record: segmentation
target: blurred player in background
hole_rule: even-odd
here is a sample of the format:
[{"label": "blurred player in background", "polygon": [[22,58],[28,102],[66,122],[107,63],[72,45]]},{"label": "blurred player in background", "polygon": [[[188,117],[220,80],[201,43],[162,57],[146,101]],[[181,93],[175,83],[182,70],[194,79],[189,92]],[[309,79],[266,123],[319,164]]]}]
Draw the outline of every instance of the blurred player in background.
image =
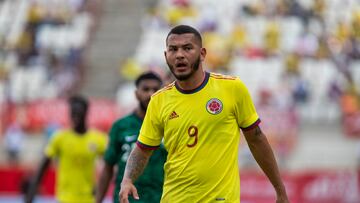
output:
[{"label": "blurred player in background", "polygon": [[46,170],[50,164],[52,159],[58,159],[56,189],[56,198],[59,203],[72,202],[91,203],[95,202],[95,166],[96,158],[104,154],[106,146],[106,135],[103,134],[95,130],[88,129],[86,121],[88,109],[88,101],[84,98],[80,96],[74,96],[69,99],[70,113],[72,128],[58,131],[51,139],[45,149],[45,155],[41,163],[36,175],[31,183],[27,194],[25,197],[25,202],[28,203],[32,202],[37,190],[39,184]]},{"label": "blurred player in background", "polygon": [[190,26],[180,25],[172,29],[167,36],[165,56],[168,66],[177,80],[153,95],[149,104],[140,133],[137,144],[130,154],[126,166],[119,196],[121,203],[127,203],[129,195],[136,199],[142,198],[134,184],[146,166],[154,150],[163,142],[168,152],[168,157],[164,167],[165,171],[165,180],[161,202],[167,203],[202,202],[227,202],[236,203],[240,202],[240,183],[238,161],[238,149],[241,129],[254,157],[273,185],[277,195],[276,203],[289,203],[285,188],[280,176],[276,161],[271,148],[265,136],[259,126],[260,121],[249,93],[242,81],[235,77],[205,72],[202,64],[206,55],[206,49],[202,47],[202,38],[198,31]]},{"label": "blurred player in background", "polygon": [[[136,89],[135,94],[138,101],[138,105],[134,112],[117,121],[114,123],[110,132],[110,141],[104,157],[105,163],[101,176],[99,184],[99,193],[97,193],[97,203],[101,203],[103,200],[111,180],[113,176],[114,166],[117,166],[118,169],[116,177],[116,187],[114,193],[114,202],[119,202],[118,196],[120,189],[120,184],[124,173],[126,162],[131,151],[135,146],[151,95],[153,94],[161,88],[162,82],[159,76],[151,72],[147,72],[139,76],[135,81]],[[142,198],[141,201],[129,201],[132,202],[155,203],[160,202],[163,184],[163,168],[167,153],[163,147],[161,147],[155,151],[149,162],[148,166],[135,184],[139,189],[138,191]]]}]

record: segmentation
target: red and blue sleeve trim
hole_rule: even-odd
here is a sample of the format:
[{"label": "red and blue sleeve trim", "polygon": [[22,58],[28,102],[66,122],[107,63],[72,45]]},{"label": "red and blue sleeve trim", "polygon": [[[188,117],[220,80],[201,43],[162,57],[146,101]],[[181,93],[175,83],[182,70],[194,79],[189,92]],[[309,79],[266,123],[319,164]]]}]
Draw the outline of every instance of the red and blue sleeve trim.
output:
[{"label": "red and blue sleeve trim", "polygon": [[136,143],[139,148],[146,150],[155,150],[159,148],[159,146],[150,146],[142,143],[138,141]]},{"label": "red and blue sleeve trim", "polygon": [[259,117],[254,123],[247,127],[244,128],[240,128],[244,131],[248,131],[251,130],[255,128],[259,125],[261,121]]}]

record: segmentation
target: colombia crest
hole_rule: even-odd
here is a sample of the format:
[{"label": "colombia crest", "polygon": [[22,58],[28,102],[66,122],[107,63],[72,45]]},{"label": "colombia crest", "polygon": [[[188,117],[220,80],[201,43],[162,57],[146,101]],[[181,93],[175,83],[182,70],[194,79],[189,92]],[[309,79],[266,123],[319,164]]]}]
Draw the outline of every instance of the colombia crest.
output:
[{"label": "colombia crest", "polygon": [[223,107],[223,106],[222,102],[218,99],[217,98],[213,98],[209,100],[206,105],[206,108],[209,113],[214,115],[218,114],[222,111]]}]

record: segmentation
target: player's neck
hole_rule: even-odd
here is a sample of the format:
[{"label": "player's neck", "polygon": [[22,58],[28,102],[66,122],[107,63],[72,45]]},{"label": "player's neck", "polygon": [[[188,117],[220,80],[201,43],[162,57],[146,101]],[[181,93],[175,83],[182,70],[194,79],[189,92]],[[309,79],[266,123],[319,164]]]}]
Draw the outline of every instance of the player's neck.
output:
[{"label": "player's neck", "polygon": [[144,119],[145,115],[145,111],[143,110],[142,109],[139,105],[135,110],[135,113],[139,118]]},{"label": "player's neck", "polygon": [[189,79],[182,81],[176,80],[177,84],[181,89],[186,90],[192,90],[198,88],[203,82],[205,78],[205,72],[199,66],[199,68]]},{"label": "player's neck", "polygon": [[77,126],[76,125],[73,129],[77,134],[81,135],[86,133],[87,132],[87,128],[85,124]]}]

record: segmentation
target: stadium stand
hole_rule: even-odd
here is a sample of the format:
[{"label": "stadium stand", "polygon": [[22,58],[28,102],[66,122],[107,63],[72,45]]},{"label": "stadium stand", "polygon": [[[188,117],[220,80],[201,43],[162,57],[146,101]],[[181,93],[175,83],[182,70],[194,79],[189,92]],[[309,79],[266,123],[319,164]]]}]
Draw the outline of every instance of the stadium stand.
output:
[{"label": "stadium stand", "polygon": [[[134,102],[132,83],[139,72],[150,69],[166,78],[169,74],[163,55],[165,44],[164,40],[170,27],[177,24],[189,24],[199,29],[204,36],[204,45],[208,50],[206,64],[207,70],[239,76],[249,88],[263,122],[263,128],[276,152],[292,202],[303,203],[355,203],[360,202],[360,107],[360,5],[356,0],[174,0],[161,0],[144,3],[137,1],[106,1],[100,7],[106,11],[102,14],[92,6],[92,14],[85,10],[82,0],[30,0],[2,0],[0,5],[0,101],[2,105],[0,113],[4,115],[11,107],[11,118],[21,122],[29,114],[38,115],[33,112],[52,112],[53,118],[67,123],[56,116],[58,108],[65,112],[61,98],[81,88],[86,95],[112,98],[111,103],[98,102],[97,113],[105,106],[109,115],[113,109],[121,109],[121,113],[126,113]],[[239,155],[242,183],[242,200],[257,203],[270,202],[273,197],[273,190],[259,174],[247,147],[242,143]],[[44,138],[40,136],[25,136],[22,154],[27,153],[30,161],[36,160]],[[46,116],[40,115],[26,121],[37,129],[42,129],[49,124]],[[121,114],[116,112],[112,117],[102,114],[101,119],[108,119],[106,123],[94,120],[95,125],[107,130],[109,122]],[[13,179],[8,177],[9,187],[18,189],[19,179],[15,187]],[[26,176],[26,170],[17,168],[13,173]],[[0,123],[2,132],[6,131],[8,121]],[[124,20],[121,14],[130,15],[133,21]],[[90,42],[91,51],[83,57]],[[44,189],[43,193],[52,195],[53,191]],[[5,106],[9,100],[16,105]],[[0,170],[0,174],[7,174],[8,170]],[[91,36],[97,29],[99,36]],[[83,66],[86,62],[90,64],[86,70]],[[35,100],[34,105],[23,105]],[[48,185],[54,184],[49,176]],[[38,99],[55,99],[50,102]],[[143,12],[144,16],[132,16]],[[85,83],[81,83],[85,74]],[[264,188],[260,192],[256,188]],[[98,19],[93,16],[103,17]]]}]

